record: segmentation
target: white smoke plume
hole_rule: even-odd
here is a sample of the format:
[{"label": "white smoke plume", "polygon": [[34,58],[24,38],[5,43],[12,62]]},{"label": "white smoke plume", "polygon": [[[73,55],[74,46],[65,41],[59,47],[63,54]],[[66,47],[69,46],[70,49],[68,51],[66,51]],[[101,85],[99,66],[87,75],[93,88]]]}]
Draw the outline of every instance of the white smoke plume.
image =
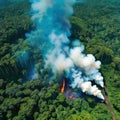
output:
[{"label": "white smoke plume", "polygon": [[57,71],[58,73],[63,74],[71,80],[71,85],[69,85],[73,88],[77,87],[77,88],[81,89],[82,92],[95,96],[101,99],[105,99],[104,98],[101,92],[96,85],[92,85],[92,81],[93,81],[98,85],[102,87],[104,87],[103,78],[100,72],[99,71],[101,62],[100,61],[96,61],[94,56],[92,54],[88,54],[88,55],[83,54],[84,50],[84,46],[77,40],[73,42],[73,46],[71,49],[69,46],[70,41],[68,37],[70,36],[70,24],[68,18],[72,15],[73,11],[72,5],[75,3],[75,0],[32,0],[32,10],[34,14],[33,13],[32,19],[36,24],[36,30],[32,32],[28,36],[28,40],[35,44],[45,44],[45,45],[42,49],[44,55],[46,65],[44,66],[50,66],[55,74]]}]

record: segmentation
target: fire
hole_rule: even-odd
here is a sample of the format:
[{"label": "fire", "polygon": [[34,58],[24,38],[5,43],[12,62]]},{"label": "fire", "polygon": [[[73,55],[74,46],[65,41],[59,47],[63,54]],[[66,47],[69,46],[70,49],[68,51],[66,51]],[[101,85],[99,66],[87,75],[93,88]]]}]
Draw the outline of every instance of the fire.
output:
[{"label": "fire", "polygon": [[61,93],[64,93],[65,89],[65,81],[64,79],[62,85],[61,89]]},{"label": "fire", "polygon": [[68,98],[73,100],[74,99],[74,95],[72,94],[68,96]]}]

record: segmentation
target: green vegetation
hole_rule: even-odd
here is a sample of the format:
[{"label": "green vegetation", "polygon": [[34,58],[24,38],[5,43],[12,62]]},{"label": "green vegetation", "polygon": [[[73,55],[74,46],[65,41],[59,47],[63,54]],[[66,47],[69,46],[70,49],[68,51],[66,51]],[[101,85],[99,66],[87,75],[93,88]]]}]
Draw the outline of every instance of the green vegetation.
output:
[{"label": "green vegetation", "polygon": [[[106,104],[101,102],[97,99],[91,96],[84,96],[81,98],[76,98],[75,100],[71,100],[65,97],[60,91],[60,86],[57,80],[57,75],[54,76],[49,82],[47,81],[50,74],[51,69],[44,69],[44,63],[42,59],[42,55],[38,54],[39,50],[35,48],[31,48],[25,41],[25,33],[29,31],[32,27],[34,30],[34,25],[31,23],[29,11],[30,9],[30,5],[28,2],[21,0],[23,1],[12,4],[6,6],[0,7],[0,120],[112,120],[112,116],[109,109]],[[70,19],[72,26],[72,34],[71,39],[78,38],[85,46],[85,52],[94,54],[96,58],[100,60],[102,63],[101,71],[104,77],[107,95],[113,110],[118,120],[120,119],[120,94],[119,90],[120,84],[120,39],[120,14],[119,16],[120,8],[120,2],[107,2],[107,0],[88,0],[88,2],[82,3],[77,3],[74,7],[75,13]],[[29,70],[33,63],[37,63],[35,69],[39,74],[38,79],[28,81],[24,83]],[[30,55],[29,59],[26,58]]]},{"label": "green vegetation", "polygon": [[96,106],[95,106],[94,110],[90,107],[88,102],[82,99],[78,98],[76,100],[72,101],[68,99],[61,93],[59,93],[60,86],[56,83],[52,84],[49,84],[49,87],[45,87],[46,85],[43,81],[37,80],[33,81],[29,81],[23,84],[24,85],[19,85],[13,82],[7,84],[4,80],[0,79],[0,105],[0,119],[3,120],[3,119],[24,120],[28,119],[33,120],[33,119],[38,120],[86,120],[86,119],[91,120],[97,120],[99,114],[100,114],[99,119],[105,118],[105,120],[110,120],[111,118],[110,114],[106,107],[103,103],[101,103]]},{"label": "green vegetation", "polygon": [[[0,74],[1,78],[7,79],[9,81],[13,80],[17,80],[17,79],[21,78],[22,73],[23,69],[23,66],[25,66],[25,65],[21,66],[16,59],[16,57],[18,53],[21,54],[20,51],[23,49],[28,50],[28,48],[24,40],[25,33],[29,30],[31,26],[30,17],[28,14],[30,7],[29,3],[25,1],[21,2],[19,2],[11,4],[7,6],[0,7]],[[20,39],[21,38],[23,39]]]}]

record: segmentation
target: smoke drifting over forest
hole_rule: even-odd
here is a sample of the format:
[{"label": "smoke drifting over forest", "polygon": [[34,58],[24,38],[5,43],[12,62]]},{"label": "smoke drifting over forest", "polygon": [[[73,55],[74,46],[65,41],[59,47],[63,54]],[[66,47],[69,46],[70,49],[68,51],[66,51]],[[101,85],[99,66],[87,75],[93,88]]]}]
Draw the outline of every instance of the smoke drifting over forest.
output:
[{"label": "smoke drifting over forest", "polygon": [[[99,86],[104,87],[103,78],[99,70],[101,62],[100,61],[96,61],[94,56],[91,54],[84,55],[86,54],[82,53],[84,52],[84,47],[80,42],[80,40],[74,40],[72,47],[68,46],[70,42],[69,37],[71,34],[70,30],[71,26],[69,21],[69,17],[73,14],[73,9],[72,7],[76,1],[74,0],[29,0],[32,4],[31,9],[32,7],[32,19],[33,21],[36,25],[36,29],[28,34],[26,35],[29,43],[33,46],[39,46],[40,50],[41,51],[42,51],[45,63],[45,67],[49,67],[48,66],[52,68],[53,73],[58,73],[61,75],[65,74],[64,75],[65,77],[70,79],[71,87],[74,88],[79,88],[83,92],[91,95],[96,96],[101,99],[105,99],[104,98],[101,92],[102,91],[98,89],[97,84]],[[91,85],[93,80],[97,85]]]}]

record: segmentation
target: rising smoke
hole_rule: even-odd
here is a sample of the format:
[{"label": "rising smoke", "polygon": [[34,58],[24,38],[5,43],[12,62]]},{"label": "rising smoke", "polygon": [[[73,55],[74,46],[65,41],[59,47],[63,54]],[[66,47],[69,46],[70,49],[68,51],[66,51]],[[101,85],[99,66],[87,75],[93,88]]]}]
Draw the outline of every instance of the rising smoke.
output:
[{"label": "rising smoke", "polygon": [[93,81],[98,85],[102,87],[104,87],[103,78],[99,70],[101,62],[100,61],[96,61],[94,56],[92,54],[88,54],[88,55],[83,54],[84,50],[84,46],[78,41],[80,40],[75,40],[72,47],[70,49],[69,45],[70,41],[68,37],[71,35],[70,30],[71,27],[68,18],[72,15],[73,11],[72,5],[77,1],[73,0],[31,0],[32,6],[32,14],[33,12],[32,19],[33,21],[36,25],[36,30],[33,31],[29,34],[27,34],[28,42],[32,44],[31,45],[35,46],[35,45],[39,46],[40,50],[42,51],[45,62],[45,67],[51,66],[53,73],[57,73],[66,75],[64,76],[70,79],[71,85],[69,85],[73,88],[77,87],[78,88],[84,93],[96,96],[101,99],[105,99],[104,98],[101,92],[96,85],[92,85],[92,81]]}]

